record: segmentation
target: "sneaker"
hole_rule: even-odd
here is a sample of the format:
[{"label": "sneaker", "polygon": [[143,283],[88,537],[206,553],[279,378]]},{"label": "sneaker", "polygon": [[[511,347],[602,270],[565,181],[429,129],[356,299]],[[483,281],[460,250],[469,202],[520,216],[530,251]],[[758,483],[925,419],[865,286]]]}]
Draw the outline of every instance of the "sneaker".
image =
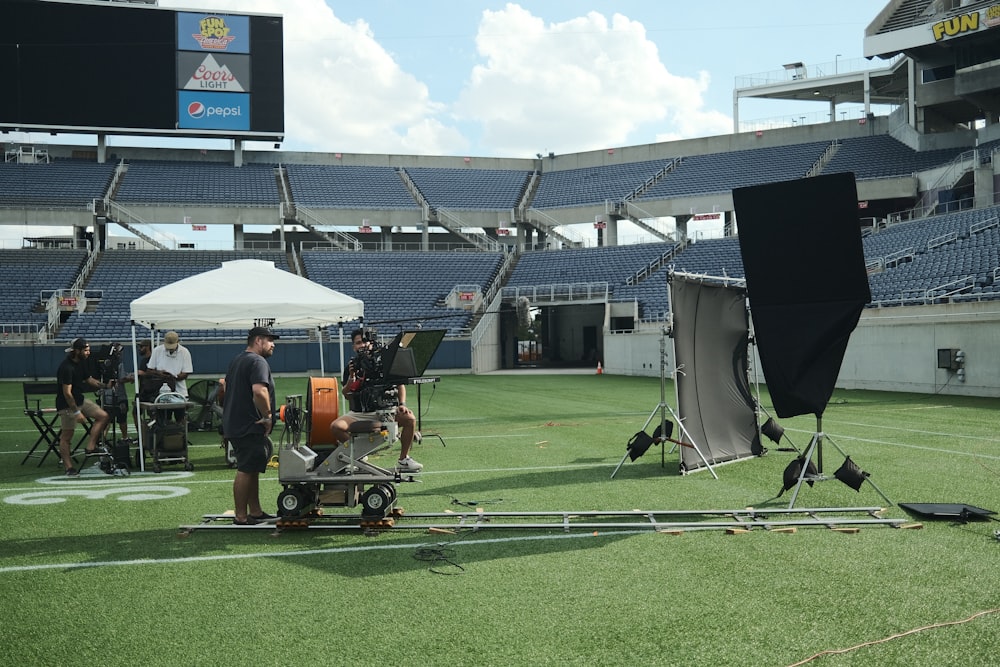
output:
[{"label": "sneaker", "polygon": [[256,522],[263,522],[275,519],[276,517],[265,512],[261,513],[263,514],[257,515],[248,515],[248,519],[250,519]]},{"label": "sneaker", "polygon": [[396,470],[399,472],[420,472],[424,466],[408,456],[405,458],[397,460]]},{"label": "sneaker", "polygon": [[78,477],[80,473],[79,472],[76,468],[72,467],[67,469],[66,469],[65,473],[67,477]]}]

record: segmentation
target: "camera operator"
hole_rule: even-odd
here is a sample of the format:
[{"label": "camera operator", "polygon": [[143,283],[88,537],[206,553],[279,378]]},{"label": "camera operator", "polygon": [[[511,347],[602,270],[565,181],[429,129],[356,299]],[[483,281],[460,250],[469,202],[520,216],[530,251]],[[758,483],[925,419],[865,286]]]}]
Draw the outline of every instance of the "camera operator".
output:
[{"label": "camera operator", "polygon": [[[370,359],[373,346],[372,341],[366,339],[365,331],[359,328],[352,331],[351,338],[355,355],[346,368],[342,380],[342,394],[347,398],[349,405],[349,412],[333,421],[330,427],[331,432],[336,440],[341,443],[347,442],[351,436],[349,430],[350,425],[358,420],[379,421],[378,412],[369,411],[372,407],[363,403],[363,392],[371,367]],[[398,405],[395,412],[395,420],[400,429],[401,452],[396,465],[397,472],[420,472],[424,466],[409,456],[415,431],[416,419],[414,414],[405,404],[405,385],[397,385]]]}]

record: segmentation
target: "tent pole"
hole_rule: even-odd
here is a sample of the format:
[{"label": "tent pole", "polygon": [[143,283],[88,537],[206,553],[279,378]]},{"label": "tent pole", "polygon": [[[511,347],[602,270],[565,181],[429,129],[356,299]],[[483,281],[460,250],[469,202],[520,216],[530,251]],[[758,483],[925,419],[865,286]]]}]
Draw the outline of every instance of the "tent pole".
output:
[{"label": "tent pole", "polygon": [[323,350],[323,340],[322,333],[323,331],[322,326],[317,326],[317,336],[319,344],[320,364],[321,377],[325,377],[324,353]]},{"label": "tent pole", "polygon": [[[339,324],[339,345],[340,375],[343,376],[345,367],[344,362],[344,326],[342,320]],[[339,398],[339,414],[345,414],[346,410],[345,399],[341,391]]]},{"label": "tent pole", "polygon": [[136,417],[136,426],[138,433],[138,455],[140,472],[144,472],[144,463],[143,420],[139,394],[140,384],[140,377],[138,371],[138,353],[135,321],[131,321],[131,335],[133,366],[133,374],[134,394],[133,407]]}]

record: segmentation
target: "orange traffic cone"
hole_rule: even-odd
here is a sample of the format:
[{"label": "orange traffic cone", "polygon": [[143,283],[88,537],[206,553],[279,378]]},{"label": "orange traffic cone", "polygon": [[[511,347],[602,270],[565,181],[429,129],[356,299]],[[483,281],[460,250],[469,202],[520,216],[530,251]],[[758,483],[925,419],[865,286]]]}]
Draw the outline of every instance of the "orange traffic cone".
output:
[{"label": "orange traffic cone", "polygon": [[602,375],[603,373],[602,365],[600,361],[597,364],[596,374],[598,375]]}]

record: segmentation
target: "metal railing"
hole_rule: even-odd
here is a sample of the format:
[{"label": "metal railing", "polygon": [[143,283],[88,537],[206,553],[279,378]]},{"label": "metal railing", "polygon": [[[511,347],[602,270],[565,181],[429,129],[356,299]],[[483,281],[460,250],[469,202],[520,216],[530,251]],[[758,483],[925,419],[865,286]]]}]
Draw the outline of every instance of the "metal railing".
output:
[{"label": "metal railing", "polygon": [[504,299],[518,299],[524,295],[532,304],[568,301],[599,301],[608,299],[610,291],[608,282],[592,282],[590,283],[558,283],[528,286],[504,287],[502,293]]}]

